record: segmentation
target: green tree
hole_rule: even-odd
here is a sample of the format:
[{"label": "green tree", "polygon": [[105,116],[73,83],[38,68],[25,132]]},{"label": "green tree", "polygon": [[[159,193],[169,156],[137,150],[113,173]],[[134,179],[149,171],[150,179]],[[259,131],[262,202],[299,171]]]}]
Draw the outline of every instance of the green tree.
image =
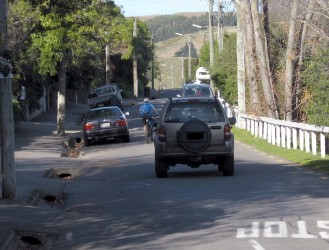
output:
[{"label": "green tree", "polygon": [[209,42],[206,42],[202,47],[200,50],[199,55],[199,66],[205,67],[209,69],[210,63],[209,64],[210,60],[209,46]]},{"label": "green tree", "polygon": [[[236,47],[236,33],[224,33],[224,49],[220,54],[217,47],[215,47],[215,55],[214,66],[212,70],[210,70],[211,78],[213,80],[215,88],[219,90],[221,97],[229,103],[233,105],[237,104],[237,76]],[[199,66],[210,68],[209,65],[209,43],[207,43],[200,49],[199,62]]]},{"label": "green tree", "polygon": [[[143,22],[139,20],[138,21],[138,26],[137,39],[133,41],[133,45],[137,55],[138,64],[138,76],[139,82],[143,87],[147,85],[147,84],[150,79],[148,76],[152,69],[152,63],[151,63],[154,59],[154,46],[152,38],[152,36],[147,25]],[[131,28],[132,26],[134,24],[131,24]]]},{"label": "green tree", "polygon": [[307,121],[307,123],[320,125],[321,126],[329,126],[329,122],[328,118],[329,114],[329,104],[328,100],[329,82],[329,77],[328,73],[329,65],[329,48],[318,48],[316,54],[308,59],[307,63],[305,63],[305,69],[302,73],[303,84],[305,87],[304,92],[302,100],[301,98],[302,112],[307,116],[303,118]]},{"label": "green tree", "polygon": [[78,64],[81,59],[88,55],[99,56],[106,43],[111,40],[112,49],[118,50],[128,57],[131,48],[129,45],[129,35],[126,28],[125,21],[118,8],[113,1],[108,1],[104,2],[95,0],[71,1],[39,0],[41,1],[32,1],[32,5],[39,14],[40,26],[42,27],[36,32],[31,35],[32,43],[31,51],[39,55],[39,72],[44,75],[58,76],[57,125],[57,135],[65,135],[65,129],[64,125],[65,117],[65,97],[67,70],[67,66],[71,64]]},{"label": "green tree", "polygon": [[[175,52],[175,56],[178,57],[188,57],[189,55],[189,46],[187,41],[180,49],[180,50]],[[198,54],[197,56],[197,51],[193,43],[191,43],[191,58],[197,58]]]},{"label": "green tree", "polygon": [[18,118],[14,120],[17,122],[22,118],[21,114],[16,114],[17,109],[21,111],[26,107],[29,112],[39,108],[39,100],[43,93],[43,88],[46,83],[51,83],[52,79],[38,73],[38,63],[39,59],[37,53],[27,53],[32,43],[30,38],[31,34],[40,28],[38,13],[34,10],[29,2],[23,1],[15,1],[9,5],[8,21],[9,37],[9,50],[11,54],[11,59],[14,65],[13,92],[14,96],[18,97],[20,93],[22,86],[24,86],[28,95],[25,96],[25,100],[20,100],[20,102],[15,102],[16,107],[14,110],[14,115]]},{"label": "green tree", "polygon": [[224,34],[224,49],[220,54],[217,47],[215,50],[215,56],[214,67],[211,72],[212,78],[214,82],[214,86],[219,89],[221,94],[222,98],[232,105],[237,105],[237,76],[236,71],[237,73],[236,49],[236,36],[235,32],[230,34]]}]

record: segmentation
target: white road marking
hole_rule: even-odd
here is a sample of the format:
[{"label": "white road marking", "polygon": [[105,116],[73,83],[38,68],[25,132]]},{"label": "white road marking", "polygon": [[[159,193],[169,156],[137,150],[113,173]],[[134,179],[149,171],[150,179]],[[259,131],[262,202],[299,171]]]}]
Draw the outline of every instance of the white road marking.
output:
[{"label": "white road marking", "polygon": [[299,238],[308,239],[317,238],[317,236],[308,233],[307,230],[305,221],[297,221],[298,229],[298,233],[296,234],[291,234],[291,237],[294,238]]},{"label": "white road marking", "polygon": [[263,232],[264,237],[280,238],[284,238],[288,237],[288,232],[287,225],[285,222],[281,221],[277,221],[275,222],[265,222],[264,225],[264,234]]},{"label": "white road marking", "polygon": [[[268,238],[288,238],[288,237],[300,239],[315,239],[319,238],[325,239],[329,239],[329,232],[327,232],[329,229],[329,220],[317,220],[317,226],[321,231],[318,232],[319,236],[314,233],[310,233],[307,228],[307,225],[305,221],[296,221],[297,227],[298,232],[289,234],[288,230],[288,226],[287,222],[283,221],[264,221],[263,234],[261,234],[262,229],[260,226],[262,222],[252,222],[250,227],[242,228],[237,228],[236,238],[257,238],[261,237]],[[326,231],[322,230],[324,229],[328,230]]]},{"label": "white road marking", "polygon": [[[317,222],[318,227],[321,228],[329,229],[329,221],[323,221],[321,220]],[[320,235],[322,239],[329,239],[329,234],[326,232],[320,231],[322,232],[319,232]]]},{"label": "white road marking", "polygon": [[265,250],[265,248],[264,248],[255,240],[248,240],[252,247],[256,250]]},{"label": "white road marking", "polygon": [[243,228],[239,228],[237,229],[237,233],[236,237],[239,238],[245,238],[249,237],[250,238],[256,238],[260,236],[260,231],[259,227],[260,223],[258,222],[252,222],[252,227],[249,229]]}]

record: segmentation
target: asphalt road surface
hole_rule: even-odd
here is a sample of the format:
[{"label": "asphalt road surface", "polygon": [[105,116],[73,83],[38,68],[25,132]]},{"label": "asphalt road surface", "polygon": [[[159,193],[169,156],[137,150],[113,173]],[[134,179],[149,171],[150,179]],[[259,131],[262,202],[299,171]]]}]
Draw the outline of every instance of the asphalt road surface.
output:
[{"label": "asphalt road surface", "polygon": [[[154,151],[153,144],[147,144],[143,137],[141,120],[138,116],[138,105],[125,109],[130,112],[129,123],[131,134],[131,143],[123,143],[115,140],[87,147],[81,165],[89,170],[85,174],[66,184],[65,192],[69,194],[66,206],[68,212],[57,220],[65,221],[63,231],[66,237],[58,247],[77,249],[221,249],[226,250],[233,249],[260,250],[295,249],[316,250],[329,249],[328,176],[302,169],[287,161],[259,152],[237,141],[235,146],[236,174],[232,177],[224,177],[217,170],[216,165],[205,165],[195,170],[183,165],[170,168],[168,179],[156,179],[154,171]],[[160,111],[165,99],[159,99],[152,101]]]},{"label": "asphalt road surface", "polygon": [[[156,178],[154,168],[154,148],[152,143],[147,144],[144,139],[141,119],[138,115],[139,104],[124,109],[131,114],[128,117],[131,138],[131,142],[112,141],[100,142],[86,148],[82,157],[72,161],[71,167],[63,170],[62,174],[71,173],[71,178],[55,179],[47,179],[40,175],[39,179],[26,178],[26,182],[38,183],[50,190],[60,191],[62,200],[58,206],[50,200],[51,206],[23,206],[19,214],[12,215],[16,219],[6,223],[16,223],[22,231],[35,227],[44,233],[37,236],[49,239],[44,248],[31,247],[27,249],[108,249],[191,250],[201,249],[212,250],[318,250],[329,249],[329,209],[328,176],[303,169],[287,161],[259,152],[237,141],[235,145],[235,176],[227,177],[218,172],[216,165],[203,165],[199,168],[193,169],[183,165],[170,168],[168,178],[162,179]],[[152,101],[160,112],[166,98]],[[175,96],[177,92],[163,93],[162,97]],[[29,225],[23,224],[19,218],[26,218],[30,221]],[[31,167],[30,176],[40,171]],[[33,245],[33,238],[28,238],[29,244]],[[6,214],[11,211],[7,204]]]}]

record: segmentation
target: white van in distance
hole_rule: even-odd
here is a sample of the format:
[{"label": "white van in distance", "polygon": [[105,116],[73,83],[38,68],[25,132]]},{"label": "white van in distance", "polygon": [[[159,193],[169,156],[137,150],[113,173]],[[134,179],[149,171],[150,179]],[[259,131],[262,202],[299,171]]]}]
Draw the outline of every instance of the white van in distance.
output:
[{"label": "white van in distance", "polygon": [[199,67],[196,71],[196,81],[195,83],[211,84],[210,83],[210,75],[208,71],[205,67]]}]

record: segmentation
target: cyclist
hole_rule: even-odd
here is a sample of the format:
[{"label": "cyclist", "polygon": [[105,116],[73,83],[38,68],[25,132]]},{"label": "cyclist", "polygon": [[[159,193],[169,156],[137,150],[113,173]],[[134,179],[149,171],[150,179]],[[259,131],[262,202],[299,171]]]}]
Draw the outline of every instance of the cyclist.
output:
[{"label": "cyclist", "polygon": [[149,118],[149,119],[153,117],[151,116],[155,116],[158,115],[158,111],[155,109],[154,105],[150,102],[148,98],[145,98],[142,105],[140,106],[139,113],[142,118],[143,122],[144,130],[145,135],[147,135],[148,130],[147,123],[146,119]]}]

